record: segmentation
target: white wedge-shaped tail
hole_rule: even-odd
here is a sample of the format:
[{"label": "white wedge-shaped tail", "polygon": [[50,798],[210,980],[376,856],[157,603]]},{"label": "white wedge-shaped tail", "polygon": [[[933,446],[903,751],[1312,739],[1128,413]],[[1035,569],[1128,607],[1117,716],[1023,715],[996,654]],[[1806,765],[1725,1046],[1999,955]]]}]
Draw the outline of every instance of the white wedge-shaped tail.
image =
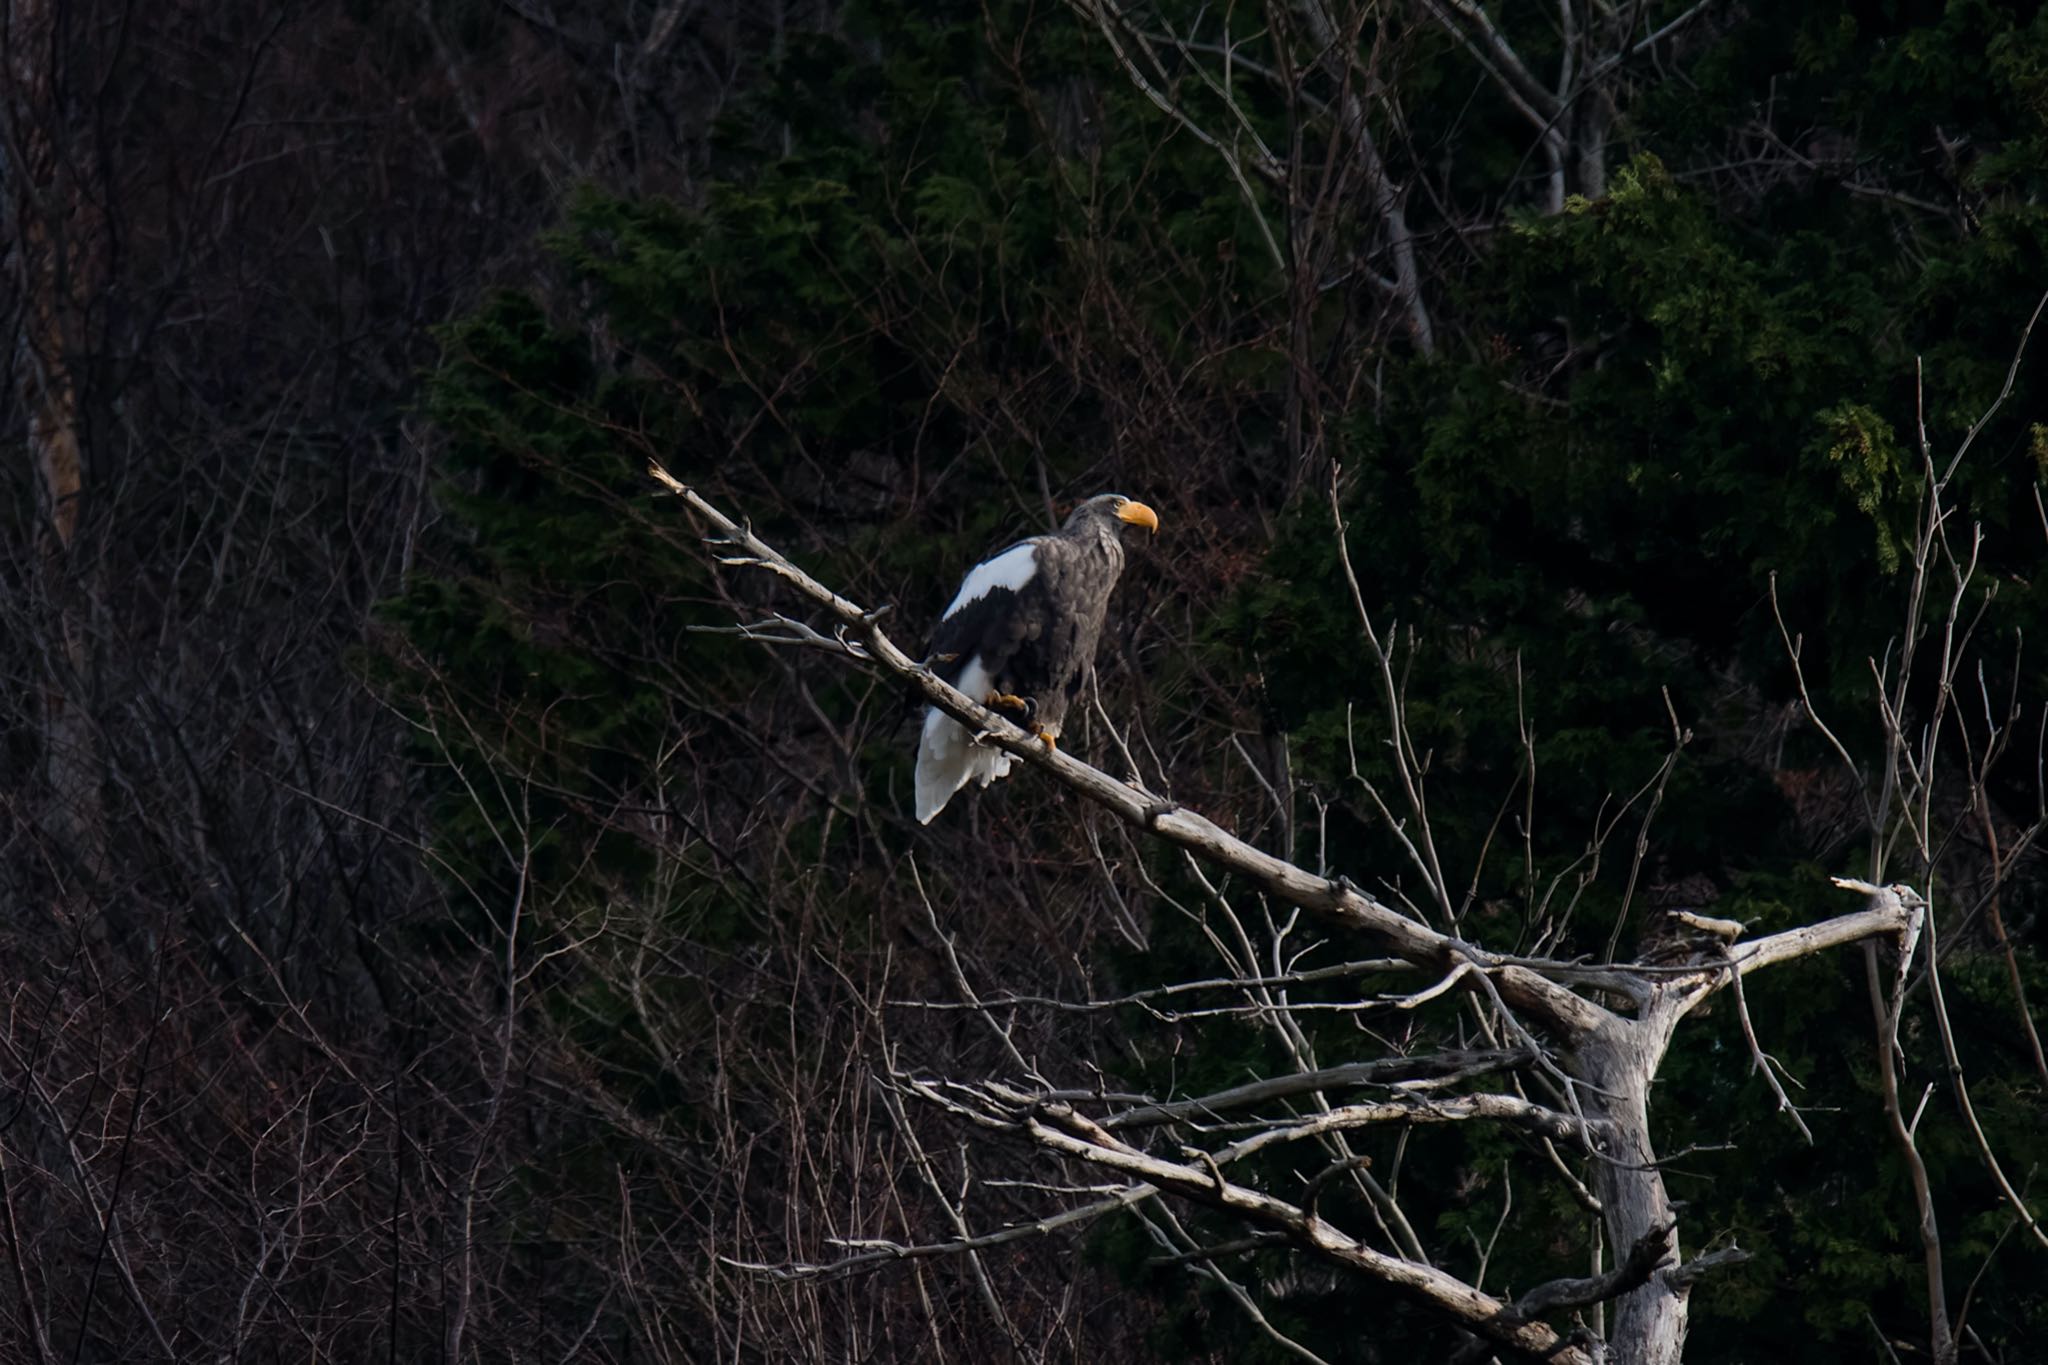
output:
[{"label": "white wedge-shaped tail", "polygon": [[[919,822],[927,824],[943,809],[952,796],[972,779],[984,786],[1010,772],[1011,756],[993,745],[976,744],[966,728],[934,707],[926,713],[915,771],[916,814]],[[978,700],[986,695],[990,678],[978,657],[969,661],[959,677],[958,688]]]}]

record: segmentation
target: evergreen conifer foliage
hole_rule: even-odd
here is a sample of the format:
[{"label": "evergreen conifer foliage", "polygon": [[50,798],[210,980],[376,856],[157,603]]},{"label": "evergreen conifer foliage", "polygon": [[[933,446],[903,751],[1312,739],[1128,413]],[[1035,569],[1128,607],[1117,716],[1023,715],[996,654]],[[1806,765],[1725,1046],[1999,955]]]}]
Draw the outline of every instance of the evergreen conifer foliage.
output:
[{"label": "evergreen conifer foliage", "polygon": [[[2048,1078],[2025,1023],[2040,1000],[2037,748],[2044,715],[2024,644],[2039,615],[2039,356],[2013,357],[2042,291],[2037,23],[1990,7],[1799,6],[1778,14],[1653,4],[1621,32],[1454,3],[1377,7],[1272,4],[1253,21],[1194,5],[849,9],[840,34],[793,38],[763,90],[728,113],[710,177],[683,202],[583,191],[568,208],[546,280],[453,324],[430,393],[448,521],[402,600],[387,692],[416,719],[438,857],[475,895],[426,950],[457,955],[524,903],[534,1029],[579,1113],[521,1167],[533,1201],[590,1228],[663,1224],[674,1244],[601,1244],[670,1320],[713,1335],[776,1320],[834,1324],[777,1346],[831,1360],[1003,1340],[1022,1358],[1593,1358],[1606,1340],[1658,1361],[1918,1349],[2013,1358],[2044,1312],[2032,1192]],[[964,565],[1106,485],[1158,503],[1169,534],[1133,563],[1072,749],[919,832],[908,817],[909,753],[929,678],[886,662],[885,636],[911,652]],[[883,615],[845,617],[738,559],[784,565]],[[694,523],[647,495],[650,458],[703,498]],[[1831,874],[1908,883],[1931,904],[1845,898]],[[1087,1222],[1083,1253],[1050,1234]]]}]

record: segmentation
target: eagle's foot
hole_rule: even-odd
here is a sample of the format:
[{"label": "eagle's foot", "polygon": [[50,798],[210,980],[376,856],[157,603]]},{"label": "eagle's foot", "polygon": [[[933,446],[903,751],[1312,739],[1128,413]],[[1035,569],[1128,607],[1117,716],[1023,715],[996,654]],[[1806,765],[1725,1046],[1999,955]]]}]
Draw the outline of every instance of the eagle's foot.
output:
[{"label": "eagle's foot", "polygon": [[1057,749],[1056,735],[1048,730],[1038,730],[1035,735],[1045,746],[1049,752]]},{"label": "eagle's foot", "polygon": [[985,699],[984,704],[1001,713],[1005,713],[1007,718],[1013,715],[1022,719],[1017,722],[1024,728],[1030,728],[1037,710],[1036,699],[998,692],[992,692]]}]

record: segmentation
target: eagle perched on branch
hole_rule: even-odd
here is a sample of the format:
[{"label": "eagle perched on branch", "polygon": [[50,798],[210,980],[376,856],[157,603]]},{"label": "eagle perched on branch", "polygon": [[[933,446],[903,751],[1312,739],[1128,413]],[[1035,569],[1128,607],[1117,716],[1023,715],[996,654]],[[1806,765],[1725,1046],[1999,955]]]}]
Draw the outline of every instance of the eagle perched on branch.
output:
[{"label": "eagle perched on branch", "polygon": [[[928,665],[949,683],[1053,744],[1095,654],[1110,595],[1124,565],[1123,529],[1134,524],[1157,534],[1158,517],[1151,507],[1117,494],[1100,494],[1079,504],[1058,532],[1026,539],[997,553],[970,570],[934,632]],[[977,743],[965,727],[935,707],[927,711],[914,775],[918,821],[928,824],[970,779],[985,785],[1009,772],[1012,757],[997,747]]]}]

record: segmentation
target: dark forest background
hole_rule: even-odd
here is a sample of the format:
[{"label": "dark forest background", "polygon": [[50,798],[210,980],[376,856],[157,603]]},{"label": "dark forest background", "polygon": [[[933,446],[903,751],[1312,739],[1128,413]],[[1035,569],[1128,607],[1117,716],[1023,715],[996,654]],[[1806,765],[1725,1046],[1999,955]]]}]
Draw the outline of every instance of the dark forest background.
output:
[{"label": "dark forest background", "polygon": [[[1830,873],[1914,882],[1934,899],[1948,1010],[1987,1138],[2039,1212],[2048,1079],[2027,1006],[2048,996],[2039,828],[2048,559],[2042,354],[2013,361],[2048,282],[2048,19],[2030,3],[1269,3],[882,0],[13,1],[0,22],[0,300],[11,341],[0,399],[0,1355],[9,1360],[1242,1361],[1291,1358],[1217,1281],[1190,1275],[1126,1223],[842,1278],[783,1279],[743,1267],[834,1259],[845,1238],[949,1239],[946,1192],[969,1183],[1035,1217],[1024,1170],[872,1082],[892,1067],[999,1069],[988,1034],[941,1009],[964,978],[1011,995],[1098,1000],[1208,969],[1188,873],[1030,771],[917,827],[908,794],[918,706],[869,674],[713,631],[770,610],[774,586],[721,570],[643,471],[652,456],[917,641],[975,558],[1108,488],[1156,506],[1164,534],[1132,554],[1099,661],[1101,711],[1069,747],[1108,768],[1130,761],[1248,840],[1398,898],[1408,855],[1363,784],[1389,780],[1381,669],[1360,638],[1332,527],[1340,506],[1363,600],[1389,632],[1442,857],[1472,886],[1466,931],[1499,950],[1624,958],[1670,906],[1782,929],[1839,909]],[[1921,1358],[1927,1312],[1907,1174],[1881,1127],[1863,983],[1825,956],[1749,992],[1757,1033],[1803,1084],[1813,1146],[1775,1111],[1726,1006],[1685,1035],[1661,1077],[1655,1123],[1695,1243],[1740,1242],[1755,1258],[1695,1291],[1689,1359]],[[1871,669],[1899,656],[1929,454],[1942,467],[2011,382],[1948,491],[1976,571],[1946,612],[1975,651],[1929,800],[1953,835],[1936,850],[1872,831],[1787,659],[1795,635],[1811,702],[1859,764],[1882,762]],[[1901,1031],[1967,1359],[2026,1360],[2048,1325],[2045,1257],[1986,1176],[1931,1025]],[[1581,1217],[1538,1155],[1502,1134],[1437,1128],[1404,1139],[1409,1216],[1451,1267],[1522,1286],[1578,1265]],[[1114,1084],[1196,1094],[1270,1066],[1272,1041],[1240,1018],[1019,1009],[1018,1037]],[[1450,1359],[1457,1344],[1424,1312],[1269,1254],[1245,1264],[1267,1317],[1329,1361]],[[1325,1061],[1401,1047],[1419,1018],[1334,1011],[1315,1026]]]}]

